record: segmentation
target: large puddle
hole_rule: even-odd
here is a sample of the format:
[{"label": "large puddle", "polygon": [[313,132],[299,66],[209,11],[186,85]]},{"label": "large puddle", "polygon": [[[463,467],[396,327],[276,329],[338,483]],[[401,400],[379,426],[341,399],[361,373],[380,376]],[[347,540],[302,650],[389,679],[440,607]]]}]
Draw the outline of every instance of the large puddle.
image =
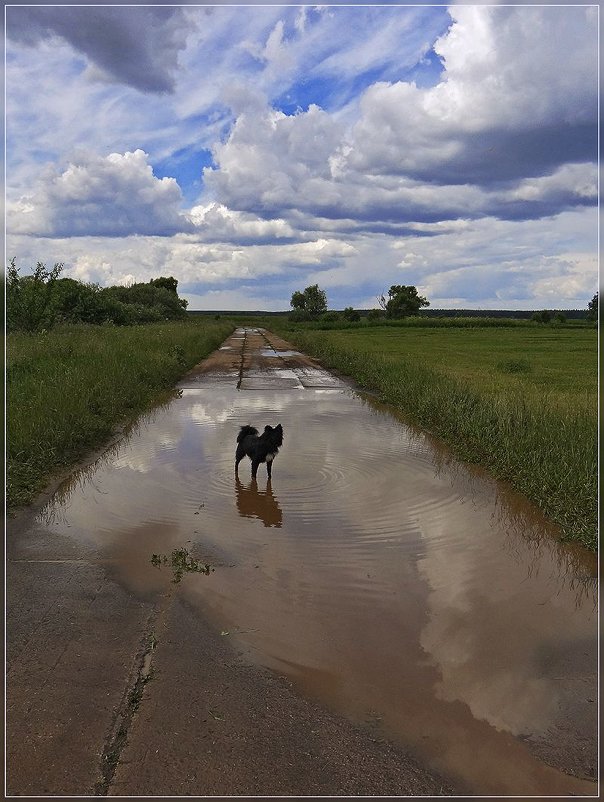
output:
[{"label": "large puddle", "polygon": [[[305,693],[405,744],[426,762],[477,794],[584,794],[589,787],[546,765],[540,757],[580,776],[595,764],[597,637],[595,558],[581,549],[562,545],[538,511],[503,486],[457,464],[425,434],[411,430],[380,404],[337,386],[292,388],[287,383],[272,391],[264,384],[222,381],[181,390],[172,402],[143,419],[126,440],[60,492],[42,513],[40,523],[98,553],[113,576],[131,591],[147,598],[166,591],[171,573],[150,563],[152,556],[183,548],[214,565],[214,573],[186,575],[178,590],[249,658],[287,676]],[[283,424],[284,444],[274,463],[272,485],[262,464],[253,484],[247,459],[234,477],[235,438],[241,424]]]}]

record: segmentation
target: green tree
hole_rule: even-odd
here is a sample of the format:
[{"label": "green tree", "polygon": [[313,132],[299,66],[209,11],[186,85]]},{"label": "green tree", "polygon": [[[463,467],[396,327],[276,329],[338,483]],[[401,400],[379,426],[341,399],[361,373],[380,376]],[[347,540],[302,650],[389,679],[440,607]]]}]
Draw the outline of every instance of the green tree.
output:
[{"label": "green tree", "polygon": [[103,297],[118,301],[134,308],[129,310],[129,314],[132,318],[131,322],[151,322],[157,320],[182,318],[186,316],[185,307],[187,302],[178,298],[177,294],[164,286],[158,286],[152,282],[146,283],[138,283],[127,286],[116,286],[105,288],[101,291]]},{"label": "green tree", "polygon": [[297,291],[292,294],[290,304],[296,310],[302,310],[308,313],[312,316],[317,316],[327,311],[327,297],[325,291],[321,290],[317,284],[306,287],[303,292]]},{"label": "green tree", "polygon": [[[173,277],[160,277],[150,281],[150,285],[157,287],[164,288],[178,297],[177,286],[178,288],[178,280]],[[185,299],[179,298],[179,304],[185,311],[189,302]]]},{"label": "green tree", "polygon": [[588,305],[587,319],[593,321],[597,321],[598,317],[598,293],[596,293],[591,300]]},{"label": "green tree", "polygon": [[318,287],[318,283],[306,288],[304,292],[306,299],[306,309],[313,315],[317,315],[321,314],[327,310],[327,297],[325,292]]},{"label": "green tree", "polygon": [[32,275],[20,276],[14,257],[7,267],[7,326],[9,330],[18,329],[32,331],[48,328],[59,322],[100,324],[107,322],[124,325],[185,318],[187,301],[178,297],[177,291],[178,281],[172,277],[160,277],[147,283],[140,283],[125,287],[117,286],[102,288],[95,284],[86,284],[70,278],[58,278],[64,264],[55,264],[52,270],[48,271],[43,263],[38,263]]},{"label": "green tree", "polygon": [[85,323],[98,324],[113,319],[112,313],[105,302],[98,284],[86,284],[71,278],[61,278],[56,281],[51,302],[56,323]]},{"label": "green tree", "polygon": [[532,315],[531,320],[536,322],[548,324],[551,320],[552,314],[547,310],[541,310],[543,311],[536,312]]},{"label": "green tree", "polygon": [[292,295],[290,303],[293,309],[300,310],[305,310],[306,299],[304,293],[299,291],[295,291]]},{"label": "green tree", "polygon": [[52,302],[55,285],[63,267],[63,263],[56,263],[49,272],[43,263],[39,262],[31,275],[20,276],[16,263],[16,258],[12,258],[8,266],[6,287],[7,291],[7,329],[12,330],[19,329],[29,331],[36,331],[54,326],[56,315],[56,310]]},{"label": "green tree", "polygon": [[379,296],[379,301],[381,308],[385,311],[387,318],[402,318],[411,315],[417,315],[421,307],[430,305],[429,301],[424,297],[419,295],[415,286],[409,285],[392,285],[388,292],[388,299],[383,295]]},{"label": "green tree", "polygon": [[161,276],[160,278],[150,280],[151,286],[162,287],[173,293],[177,294],[178,280],[173,277],[165,277]]}]

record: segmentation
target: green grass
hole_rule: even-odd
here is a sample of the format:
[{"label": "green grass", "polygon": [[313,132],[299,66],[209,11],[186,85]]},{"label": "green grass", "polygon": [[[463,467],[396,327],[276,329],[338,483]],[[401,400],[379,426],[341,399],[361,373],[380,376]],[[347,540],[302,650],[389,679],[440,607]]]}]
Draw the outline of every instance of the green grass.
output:
[{"label": "green grass", "polygon": [[593,550],[597,545],[597,331],[593,328],[525,325],[510,327],[453,328],[449,327],[362,327],[325,331],[282,326],[281,333],[300,348],[320,358],[327,365],[355,378],[361,385],[408,414],[409,418],[443,438],[462,459],[487,466],[493,475],[506,480],[533,501],[561,527],[566,538],[580,541]]},{"label": "green grass", "polygon": [[429,367],[456,380],[462,380],[488,394],[517,390],[529,394],[546,394],[557,406],[578,403],[595,411],[597,396],[597,340],[595,328],[563,328],[526,326],[515,328],[424,328],[381,328],[347,330],[320,334],[321,338],[327,336],[333,345],[346,345],[372,354],[388,356],[406,360],[412,365]]},{"label": "green grass", "polygon": [[53,475],[68,468],[89,451],[107,441],[119,425],[130,423],[173,385],[183,373],[215,349],[235,327],[230,320],[203,320],[124,327],[75,325],[56,328],[44,334],[12,333],[7,338],[7,435],[7,500],[9,507],[28,504]]}]

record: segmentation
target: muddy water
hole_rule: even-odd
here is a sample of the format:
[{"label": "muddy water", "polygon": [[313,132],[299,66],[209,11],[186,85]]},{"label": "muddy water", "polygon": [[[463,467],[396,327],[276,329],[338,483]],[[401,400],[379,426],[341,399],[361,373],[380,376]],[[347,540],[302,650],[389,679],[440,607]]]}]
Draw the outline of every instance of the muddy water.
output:
[{"label": "muddy water", "polygon": [[[146,598],[166,592],[172,578],[168,567],[153,567],[150,556],[182,548],[215,566],[214,573],[185,575],[178,591],[233,641],[244,656],[289,677],[305,692],[403,744],[472,793],[531,795],[594,793],[595,786],[546,765],[547,761],[577,775],[590,775],[595,763],[596,703],[596,565],[592,555],[559,543],[553,530],[534,508],[499,484],[454,462],[430,437],[409,428],[386,407],[358,395],[277,339],[239,330],[201,371],[185,380],[175,400],[145,418],[127,440],[57,494],[40,517],[46,526],[98,554],[110,573],[132,592]],[[241,425],[283,424],[285,442],[274,464],[272,484],[263,465],[253,483],[248,460],[233,472],[235,437]]]}]

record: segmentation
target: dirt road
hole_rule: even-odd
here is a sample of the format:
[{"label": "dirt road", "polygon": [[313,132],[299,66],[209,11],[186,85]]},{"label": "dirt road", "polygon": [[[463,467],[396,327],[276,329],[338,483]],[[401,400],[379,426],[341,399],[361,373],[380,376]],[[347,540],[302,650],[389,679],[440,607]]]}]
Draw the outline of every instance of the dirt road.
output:
[{"label": "dirt road", "polygon": [[[239,329],[222,347],[180,382],[178,397],[143,420],[125,439],[63,485],[45,506],[10,523],[8,534],[8,793],[19,795],[306,795],[595,794],[596,679],[593,559],[555,542],[538,514],[476,474],[470,478],[447,465],[434,470],[432,445],[394,420],[389,412],[354,396],[342,381],[271,334]],[[285,441],[269,484],[260,468],[258,484],[250,482],[248,464],[233,477],[234,438],[240,424],[284,423]],[[489,537],[504,542],[495,561]],[[472,547],[455,539],[459,531],[474,538]],[[187,570],[179,577],[175,554]],[[493,603],[501,604],[503,618],[494,614]],[[193,569],[212,566],[209,576]]]}]

